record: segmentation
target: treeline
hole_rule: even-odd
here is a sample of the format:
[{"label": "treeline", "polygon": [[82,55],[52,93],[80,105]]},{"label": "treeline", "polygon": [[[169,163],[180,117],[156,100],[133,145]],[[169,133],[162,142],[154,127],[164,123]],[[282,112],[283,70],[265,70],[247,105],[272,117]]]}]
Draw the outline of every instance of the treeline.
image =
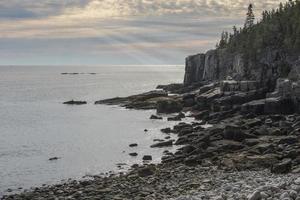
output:
[{"label": "treeline", "polygon": [[246,22],[244,28],[237,29],[234,25],[232,33],[226,32],[222,33],[220,42],[217,45],[217,49],[226,49],[233,52],[239,52],[250,57],[255,57],[257,53],[264,49],[268,47],[280,48],[288,52],[300,52],[300,0],[290,0],[284,4],[280,3],[279,7],[270,11],[264,11],[262,14],[262,19],[258,23],[254,23],[254,17],[251,4],[249,5]]}]

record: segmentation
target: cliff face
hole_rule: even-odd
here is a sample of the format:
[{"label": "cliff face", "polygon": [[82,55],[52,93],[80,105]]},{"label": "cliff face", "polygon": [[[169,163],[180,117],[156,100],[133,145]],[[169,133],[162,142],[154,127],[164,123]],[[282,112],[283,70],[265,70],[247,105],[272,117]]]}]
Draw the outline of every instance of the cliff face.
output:
[{"label": "cliff face", "polygon": [[239,81],[244,80],[253,81],[257,81],[261,87],[265,87],[270,90],[274,90],[276,86],[276,80],[281,77],[287,77],[291,69],[295,64],[299,56],[290,56],[286,53],[278,49],[267,48],[262,52],[258,52],[255,58],[247,58],[243,55],[239,53],[231,53],[225,49],[211,50],[204,54],[199,54],[187,57],[186,60],[186,69],[184,81],[184,85],[187,86],[203,81],[217,81],[229,79],[233,79]]}]

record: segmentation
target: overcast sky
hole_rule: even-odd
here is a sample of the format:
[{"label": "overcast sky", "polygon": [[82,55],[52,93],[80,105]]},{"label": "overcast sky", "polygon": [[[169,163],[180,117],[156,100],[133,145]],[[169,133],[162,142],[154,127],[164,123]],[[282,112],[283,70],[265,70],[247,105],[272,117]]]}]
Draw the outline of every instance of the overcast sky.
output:
[{"label": "overcast sky", "polygon": [[[229,29],[234,25],[243,25],[249,0],[0,0],[0,65],[80,65],[119,65],[126,64],[183,64],[187,55],[203,52],[214,47],[222,30]],[[252,0],[255,6],[255,14],[259,19],[262,9],[270,9],[275,7],[279,4],[280,0]]]}]

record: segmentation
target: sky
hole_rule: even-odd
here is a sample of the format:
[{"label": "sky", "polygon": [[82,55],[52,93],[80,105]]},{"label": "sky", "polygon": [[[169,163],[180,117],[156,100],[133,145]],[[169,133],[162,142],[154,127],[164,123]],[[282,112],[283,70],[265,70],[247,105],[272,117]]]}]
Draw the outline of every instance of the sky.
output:
[{"label": "sky", "polygon": [[[0,0],[0,65],[161,65],[179,65],[183,64],[186,56],[206,51],[213,48],[217,42],[221,32],[225,30],[230,30],[235,25],[242,27],[250,0]],[[285,0],[253,0],[256,18],[260,18],[262,10],[276,8],[279,3]]]}]

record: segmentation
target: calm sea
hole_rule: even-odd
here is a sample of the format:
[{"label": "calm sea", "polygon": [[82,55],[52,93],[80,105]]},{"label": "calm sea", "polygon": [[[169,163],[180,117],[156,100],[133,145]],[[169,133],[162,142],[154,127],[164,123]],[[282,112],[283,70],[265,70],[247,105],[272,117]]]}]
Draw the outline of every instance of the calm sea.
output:
[{"label": "calm sea", "polygon": [[[184,70],[183,66],[105,66],[91,67],[83,66],[79,67],[63,66],[1,66],[0,71],[0,196],[9,188],[15,191],[20,187],[25,189],[35,186],[56,183],[64,179],[71,178],[75,179],[87,175],[91,175],[112,170],[117,170],[116,163],[123,163],[131,164],[140,163],[143,155],[152,154],[156,163],[162,154],[163,149],[152,149],[148,147],[153,143],[153,139],[161,139],[165,136],[158,130],[173,125],[166,121],[151,121],[148,117],[156,111],[142,111],[126,110],[116,106],[94,105],[94,101],[117,96],[124,96],[143,92],[154,89],[158,84],[176,83],[182,82]],[[68,106],[61,103],[72,99],[89,101],[87,105],[77,106]],[[88,73],[97,73],[94,75],[87,74],[69,75],[60,75],[65,72]],[[127,146],[131,143],[138,143],[139,147],[132,149]],[[140,155],[132,159],[127,153],[136,152]],[[61,157],[56,161],[48,161],[52,157]],[[149,129],[148,133],[144,133],[144,129]]]}]

